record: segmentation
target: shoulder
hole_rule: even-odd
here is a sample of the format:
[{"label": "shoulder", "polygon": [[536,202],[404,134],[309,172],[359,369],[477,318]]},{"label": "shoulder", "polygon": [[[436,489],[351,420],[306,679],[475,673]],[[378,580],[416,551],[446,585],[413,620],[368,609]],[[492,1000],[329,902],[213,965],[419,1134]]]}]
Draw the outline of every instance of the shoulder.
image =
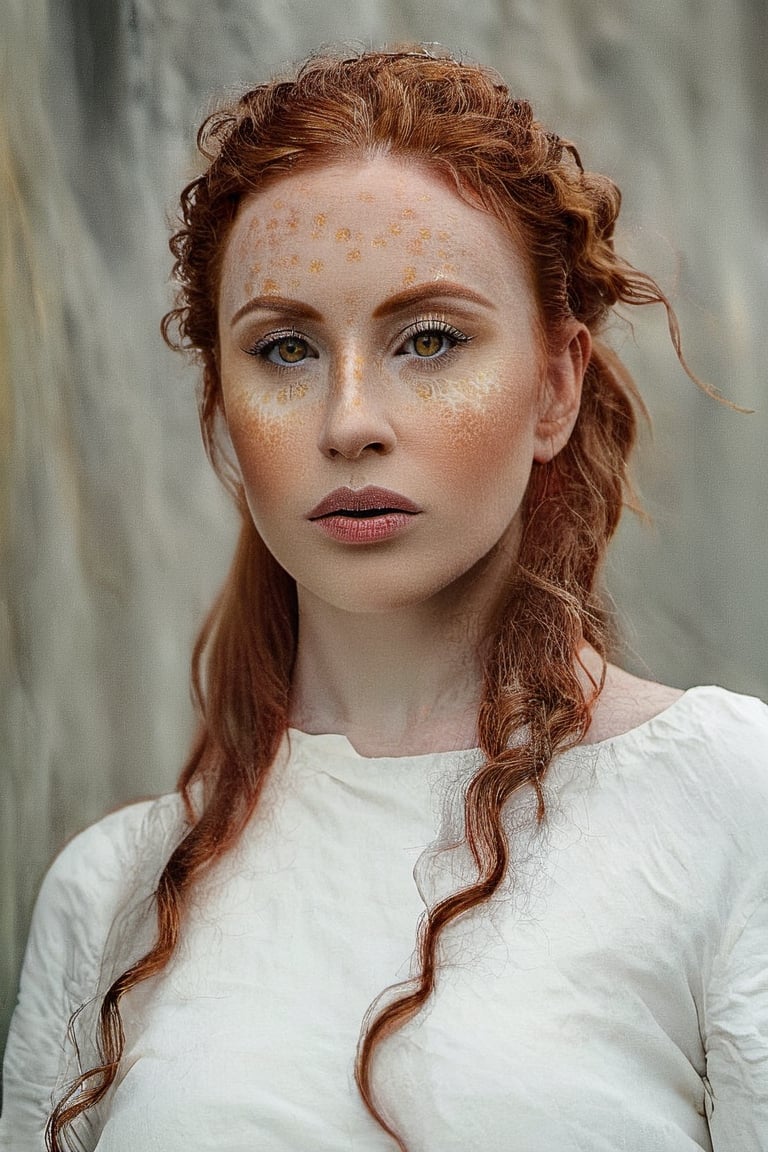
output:
[{"label": "shoulder", "polygon": [[740,774],[768,776],[768,706],[758,698],[737,693],[715,686],[700,686],[688,689],[678,700],[657,716],[657,729],[671,742],[688,749],[698,760],[716,765],[727,779],[737,782]]},{"label": "shoulder", "polygon": [[619,780],[632,781],[631,795],[646,814],[651,813],[658,828],[665,828],[690,864],[697,859],[702,869],[726,869],[730,874],[729,890],[756,882],[765,889],[768,879],[768,708],[761,700],[713,686],[692,687],[653,718],[605,745],[609,759],[617,767]]},{"label": "shoulder", "polygon": [[[668,778],[683,788],[690,799],[697,794],[705,794],[714,802],[715,797],[724,798],[729,794],[763,796],[768,804],[768,706],[757,698],[740,694],[715,686],[697,686],[677,695],[636,725],[606,743],[622,761],[632,762],[646,774],[653,764]],[[657,773],[651,772],[651,778],[658,784]]]},{"label": "shoulder", "polygon": [[74,885],[96,889],[114,885],[131,884],[140,872],[152,873],[163,860],[164,854],[184,831],[184,811],[181,796],[173,792],[155,799],[131,803],[108,814],[72,838],[59,853],[48,870],[43,886]]},{"label": "shoulder", "polygon": [[30,943],[33,948],[35,938],[45,937],[74,940],[81,959],[89,952],[98,957],[116,915],[131,903],[151,896],[165,862],[186,829],[183,804],[179,794],[169,794],[156,799],[130,804],[107,815],[71,839],[55,858],[43,880],[34,913]]}]

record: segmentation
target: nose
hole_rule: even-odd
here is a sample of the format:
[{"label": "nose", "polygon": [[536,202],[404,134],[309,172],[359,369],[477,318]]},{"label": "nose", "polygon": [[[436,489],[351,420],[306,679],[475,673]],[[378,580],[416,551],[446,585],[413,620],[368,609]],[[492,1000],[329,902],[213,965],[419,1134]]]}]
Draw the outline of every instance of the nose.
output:
[{"label": "nose", "polygon": [[396,437],[390,419],[384,390],[376,376],[375,370],[358,355],[346,353],[331,364],[325,415],[319,438],[319,449],[329,458],[341,457],[352,460],[369,451],[378,454],[386,454],[395,447]]}]

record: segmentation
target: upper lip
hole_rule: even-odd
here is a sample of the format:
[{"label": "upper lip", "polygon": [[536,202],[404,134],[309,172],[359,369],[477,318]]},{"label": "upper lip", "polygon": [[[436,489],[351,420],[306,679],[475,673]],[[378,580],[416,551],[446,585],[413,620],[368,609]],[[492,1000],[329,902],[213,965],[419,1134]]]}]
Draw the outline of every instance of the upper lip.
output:
[{"label": "upper lip", "polygon": [[308,514],[308,519],[314,519],[342,511],[355,512],[374,510],[394,510],[415,513],[421,512],[420,508],[405,496],[384,488],[373,486],[369,486],[358,490],[342,487],[336,489],[324,497]]}]

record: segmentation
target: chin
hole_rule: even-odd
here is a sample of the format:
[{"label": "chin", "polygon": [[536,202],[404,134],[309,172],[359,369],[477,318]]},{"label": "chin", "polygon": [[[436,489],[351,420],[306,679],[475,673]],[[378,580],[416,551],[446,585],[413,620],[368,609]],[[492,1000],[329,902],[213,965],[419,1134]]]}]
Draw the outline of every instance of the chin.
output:
[{"label": "chin", "polygon": [[358,588],[351,582],[345,583],[341,580],[334,583],[333,588],[321,588],[298,585],[300,592],[305,588],[315,600],[319,600],[340,611],[357,615],[377,615],[415,607],[430,600],[430,591],[412,588],[407,589],[388,587],[382,582],[381,586],[366,585]]}]

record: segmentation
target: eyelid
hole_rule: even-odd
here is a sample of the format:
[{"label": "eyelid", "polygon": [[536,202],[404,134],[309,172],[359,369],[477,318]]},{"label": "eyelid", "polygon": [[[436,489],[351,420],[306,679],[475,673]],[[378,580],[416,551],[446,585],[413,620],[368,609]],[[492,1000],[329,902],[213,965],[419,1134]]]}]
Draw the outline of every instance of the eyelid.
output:
[{"label": "eyelid", "polygon": [[454,326],[443,316],[434,315],[423,317],[413,322],[399,333],[397,339],[398,349],[409,340],[425,332],[436,331],[454,340],[455,344],[463,345],[468,343],[474,338]]},{"label": "eyelid", "polygon": [[[308,352],[307,358],[318,358],[318,353],[311,342],[305,335],[295,328],[287,328],[270,332],[256,341],[243,349],[250,356],[266,358],[265,353],[282,341],[290,339],[299,340],[307,346]],[[274,365],[278,367],[291,367],[288,363],[284,365]],[[297,365],[303,362],[298,360]]]}]

